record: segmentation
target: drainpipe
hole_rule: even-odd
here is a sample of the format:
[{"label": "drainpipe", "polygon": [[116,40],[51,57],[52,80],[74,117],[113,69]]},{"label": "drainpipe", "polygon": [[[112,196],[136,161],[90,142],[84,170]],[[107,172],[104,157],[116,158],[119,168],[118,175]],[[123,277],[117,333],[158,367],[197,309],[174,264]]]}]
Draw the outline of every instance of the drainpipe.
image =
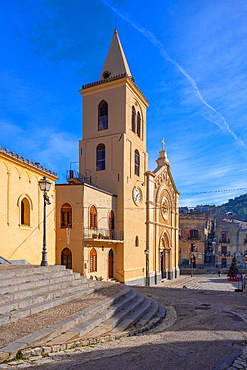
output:
[{"label": "drainpipe", "polygon": [[147,174],[146,177],[147,175],[146,187],[147,185],[146,194],[146,248],[144,252],[145,252],[146,260],[146,285],[148,288],[149,284],[149,178]]}]

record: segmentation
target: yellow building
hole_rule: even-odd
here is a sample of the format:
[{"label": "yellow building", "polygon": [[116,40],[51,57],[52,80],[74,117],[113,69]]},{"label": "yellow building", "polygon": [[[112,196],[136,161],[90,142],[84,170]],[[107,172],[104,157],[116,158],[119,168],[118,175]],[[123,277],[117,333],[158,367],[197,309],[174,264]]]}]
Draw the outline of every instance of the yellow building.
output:
[{"label": "yellow building", "polygon": [[178,193],[170,171],[170,164],[163,146],[157,161],[157,168],[152,172],[148,170],[148,154],[146,150],[146,110],[148,106],[147,100],[134,82],[116,30],[115,30],[99,81],[82,86],[81,92],[83,99],[83,138],[79,144],[79,174],[69,170],[68,185],[57,185],[57,247],[56,261],[88,276],[110,278],[130,284],[154,284],[166,277],[171,279],[179,276],[178,231]]},{"label": "yellow building", "polygon": [[49,194],[51,205],[47,206],[47,217],[46,219],[48,263],[55,264],[55,182],[57,178],[56,174],[48,170],[36,163],[30,161],[21,156],[0,147],[0,186],[1,190],[0,197],[0,202],[1,206],[0,213],[1,222],[0,227],[0,256],[7,260],[27,262],[33,264],[40,264],[42,259],[43,237],[43,211],[44,205],[43,192],[40,190],[38,182],[45,176],[51,183]]},{"label": "yellow building", "polygon": [[193,268],[199,267],[203,268],[204,266],[205,253],[208,245],[209,225],[208,215],[195,213],[188,214],[181,214],[179,219],[180,229],[180,239],[179,244],[180,258],[180,262],[181,266],[186,267],[191,267],[191,263],[193,266]]}]

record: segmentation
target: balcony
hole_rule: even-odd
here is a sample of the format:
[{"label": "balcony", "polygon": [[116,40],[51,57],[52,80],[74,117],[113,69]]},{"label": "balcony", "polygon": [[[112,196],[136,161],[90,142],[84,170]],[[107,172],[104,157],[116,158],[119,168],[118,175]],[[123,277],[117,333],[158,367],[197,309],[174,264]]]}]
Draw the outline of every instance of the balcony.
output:
[{"label": "balcony", "polygon": [[83,183],[89,184],[97,188],[98,188],[93,182],[92,184],[92,180],[91,176],[84,176],[77,171],[75,170],[69,170],[67,171],[66,172],[66,179],[69,183],[74,184],[85,184]]},{"label": "balcony", "polygon": [[88,228],[84,228],[83,235],[84,233],[84,240],[95,241],[106,242],[111,243],[115,242],[120,242],[122,243],[124,239],[123,236],[123,231],[119,230],[112,230],[99,228],[95,229]]}]

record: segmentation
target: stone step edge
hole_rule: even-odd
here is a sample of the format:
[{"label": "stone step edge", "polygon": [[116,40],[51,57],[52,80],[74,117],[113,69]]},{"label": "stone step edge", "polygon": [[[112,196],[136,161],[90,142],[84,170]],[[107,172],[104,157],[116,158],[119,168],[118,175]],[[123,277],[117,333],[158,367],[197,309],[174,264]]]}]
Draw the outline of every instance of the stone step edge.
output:
[{"label": "stone step edge", "polygon": [[[133,304],[135,308],[144,299],[138,295],[141,293],[136,292],[137,294],[130,298],[133,298],[133,301],[131,305],[126,307],[126,301],[123,297],[124,302],[120,301],[120,303],[113,304],[109,307],[109,311],[106,312],[106,310],[102,311],[102,310],[93,315],[89,317],[79,325],[73,326],[75,327],[71,329],[71,333],[78,334],[81,338],[85,336],[90,332],[106,321],[110,321],[114,320],[117,326],[119,322],[125,319],[126,315],[134,309]],[[125,308],[123,313],[124,315],[119,316],[122,312],[121,307],[124,306]],[[114,318],[114,313],[118,313],[118,317],[119,318]],[[138,298],[138,301],[135,299]]]},{"label": "stone step edge", "polygon": [[47,290],[46,292],[37,292],[33,290],[35,294],[22,298],[17,298],[5,303],[0,302],[0,315],[11,315],[11,312],[15,312],[18,317],[18,311],[27,309],[31,311],[33,306],[45,304],[45,302],[49,302],[51,300],[59,299],[59,298],[80,292],[84,291],[87,292],[90,286],[86,283],[82,283],[74,286],[69,286],[56,290],[55,287],[51,290]]},{"label": "stone step edge", "polygon": [[[81,336],[81,332],[86,333],[94,329],[105,321],[110,319],[115,313],[119,312],[119,308],[120,308],[124,305],[126,305],[126,301],[131,301],[135,298],[138,293],[134,290],[126,286],[123,290],[118,293],[112,298],[104,299],[105,303],[100,304],[96,305],[93,309],[89,307],[91,313],[85,316],[85,320],[83,320],[79,323],[74,323],[76,324],[67,331],[75,336]],[[53,336],[52,340],[56,340],[57,336]]]},{"label": "stone step edge", "polygon": [[69,269],[68,269],[63,265],[59,265],[39,266],[35,266],[35,265],[27,267],[23,266],[24,267],[20,267],[17,264],[18,268],[15,269],[13,266],[11,269],[2,270],[0,267],[0,278],[3,276],[9,278],[21,276],[33,275],[33,273],[45,273],[54,271],[62,271],[71,270],[73,274],[73,270]]},{"label": "stone step edge", "polygon": [[[121,296],[126,294],[130,289],[129,287],[123,287],[123,290],[118,293],[112,298],[107,298],[99,304],[93,306],[93,309],[91,306],[77,313],[66,318],[54,325],[40,330],[38,332],[32,333],[15,341],[0,349],[0,364],[5,361],[14,359],[22,350],[35,346],[36,342],[44,340],[52,339],[57,336],[64,331],[66,326],[72,326],[67,328],[68,330],[77,324],[80,316],[85,317],[91,313],[97,311],[101,306],[103,310],[103,308],[111,305],[115,301],[122,297]],[[93,293],[101,288],[96,288],[89,293]],[[74,317],[71,321],[71,316]],[[60,323],[64,321],[63,325]],[[46,343],[45,347],[48,345]]]},{"label": "stone step edge", "polygon": [[[131,310],[134,304],[136,304],[136,300],[140,293],[130,288],[130,291],[122,297],[121,301],[115,302],[110,306],[108,312],[100,312],[92,317],[71,329],[70,333],[77,338],[84,338],[88,339],[90,337],[94,336],[94,331],[99,327],[107,325],[108,329],[104,331],[104,334],[109,331],[112,331],[126,316],[125,312],[127,307],[127,315]],[[116,315],[118,317],[113,317]]]},{"label": "stone step edge", "polygon": [[150,298],[146,298],[145,296],[141,297],[140,297],[139,301],[137,301],[135,306],[134,307],[130,307],[127,313],[125,312],[123,317],[119,320],[115,326],[112,331],[115,332],[115,330],[118,331],[126,331],[130,325],[135,325],[136,323],[147,311],[151,302]]},{"label": "stone step edge", "polygon": [[[151,322],[143,328],[136,328],[135,330],[122,332],[112,335],[110,334],[103,336],[98,337],[100,338],[78,339],[74,340],[68,343],[59,344],[48,346],[50,345],[32,346],[21,349],[16,348],[14,352],[10,354],[6,352],[1,352],[0,348],[0,364],[9,361],[13,360],[16,356],[20,356],[24,360],[26,360],[33,355],[46,355],[50,353],[54,353],[58,352],[72,349],[80,347],[93,345],[107,342],[109,341],[118,340],[124,337],[128,337],[142,334],[145,332],[153,329],[157,326],[164,320],[170,321],[166,314],[171,311],[164,307],[165,316],[157,318]],[[170,326],[167,322],[166,327]],[[172,313],[175,311],[173,308]],[[172,320],[172,324],[175,322]]]},{"label": "stone step edge", "polygon": [[80,278],[77,278],[73,275],[62,275],[58,277],[52,277],[51,275],[49,279],[41,279],[34,281],[31,280],[22,284],[12,285],[0,286],[0,291],[1,289],[0,296],[1,296],[7,293],[12,294],[10,293],[19,292],[24,290],[31,289],[37,287],[48,285],[52,283],[53,284],[68,281],[73,282],[71,281],[84,280],[79,277]]},{"label": "stone step edge", "polygon": [[54,278],[67,278],[69,277],[74,279],[78,279],[82,276],[78,273],[75,273],[70,270],[57,270],[55,271],[50,271],[46,273],[41,272],[28,275],[19,276],[11,277],[4,277],[6,278],[0,280],[0,286],[1,288],[6,287],[11,287],[19,285],[24,285],[28,283],[33,282],[42,281],[47,282]]},{"label": "stone step edge", "polygon": [[83,287],[83,285],[85,289],[85,285],[89,286],[89,282],[85,280],[75,279],[77,280],[71,280],[67,281],[67,280],[57,283],[53,284],[49,284],[45,286],[41,285],[42,286],[37,286],[33,288],[25,289],[21,290],[17,290],[13,292],[7,293],[0,295],[0,306],[13,302],[17,300],[19,301],[25,298],[27,298],[34,295],[42,294],[45,292],[51,292],[55,290],[59,290],[64,289],[75,287]]},{"label": "stone step edge", "polygon": [[61,304],[65,303],[72,299],[76,299],[88,294],[89,294],[95,291],[95,289],[90,290],[90,287],[89,290],[85,290],[79,291],[66,295],[67,296],[64,295],[61,297],[50,299],[42,303],[35,304],[27,308],[18,309],[11,314],[10,313],[6,314],[0,315],[0,326],[3,325],[10,323],[13,323],[23,318],[26,318],[32,315],[43,311],[57,306]]},{"label": "stone step edge", "polygon": [[147,313],[145,314],[135,323],[136,327],[143,327],[157,315],[158,315],[159,309],[159,303],[153,299],[152,298],[150,307]]}]

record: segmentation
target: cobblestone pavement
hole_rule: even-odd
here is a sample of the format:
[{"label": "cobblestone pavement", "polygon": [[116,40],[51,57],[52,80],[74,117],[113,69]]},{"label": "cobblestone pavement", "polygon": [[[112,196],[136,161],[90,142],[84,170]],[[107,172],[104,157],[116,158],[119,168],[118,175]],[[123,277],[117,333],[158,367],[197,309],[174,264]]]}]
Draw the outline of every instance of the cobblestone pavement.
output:
[{"label": "cobblestone pavement", "polygon": [[135,287],[139,291],[144,293],[162,303],[167,309],[167,316],[163,323],[151,331],[139,336],[123,338],[115,341],[48,354],[44,356],[34,355],[27,361],[20,360],[0,365],[0,369],[21,368],[28,368],[40,370],[50,369],[75,370],[107,369],[112,370],[144,370],[148,369],[181,370],[218,370],[247,369],[247,323],[247,292],[235,292],[238,283],[228,283],[225,275],[220,278],[215,275],[204,275],[191,278],[197,283],[190,286],[194,289],[188,289],[189,284],[185,284],[182,276],[180,287],[177,280],[172,288],[171,282],[164,282],[154,287]]}]

